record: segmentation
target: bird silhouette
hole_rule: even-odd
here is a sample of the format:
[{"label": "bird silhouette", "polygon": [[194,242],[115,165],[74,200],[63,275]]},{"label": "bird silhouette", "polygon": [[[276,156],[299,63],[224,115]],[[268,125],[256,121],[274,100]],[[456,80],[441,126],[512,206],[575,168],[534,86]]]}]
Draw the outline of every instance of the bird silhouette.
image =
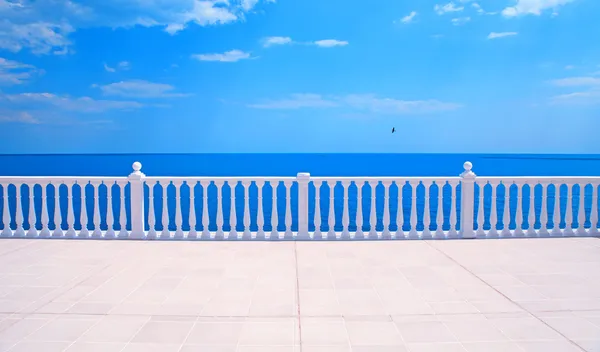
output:
[{"label": "bird silhouette", "polygon": [[395,133],[395,127],[392,128],[392,133]]}]

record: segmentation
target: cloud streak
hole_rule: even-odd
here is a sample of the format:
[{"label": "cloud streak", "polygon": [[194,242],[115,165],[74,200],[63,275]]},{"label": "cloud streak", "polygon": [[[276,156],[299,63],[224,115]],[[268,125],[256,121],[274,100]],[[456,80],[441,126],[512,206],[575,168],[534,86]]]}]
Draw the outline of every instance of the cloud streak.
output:
[{"label": "cloud streak", "polygon": [[327,39],[323,40],[319,40],[314,42],[314,45],[325,48],[328,48],[342,46],[346,46],[350,43],[347,41],[345,41],[333,39]]},{"label": "cloud streak", "polygon": [[201,61],[208,61],[229,62],[236,62],[241,60],[250,59],[250,53],[244,52],[240,50],[232,50],[222,53],[195,54],[191,57],[195,59]]},{"label": "cloud streak", "polygon": [[62,96],[49,93],[21,93],[17,94],[6,95],[0,94],[0,103],[8,104],[25,107],[32,109],[36,107],[53,106],[63,110],[86,113],[99,113],[111,110],[128,110],[142,108],[144,105],[138,102],[132,101],[98,100],[88,97],[81,97],[77,98],[68,96]]},{"label": "cloud streak", "polygon": [[115,96],[135,98],[164,98],[183,97],[190,96],[190,94],[174,93],[175,87],[169,84],[157,83],[141,80],[129,80],[103,85],[93,85],[101,90],[104,95],[111,96]]},{"label": "cloud streak", "polygon": [[35,66],[15,61],[0,58],[0,85],[7,85],[7,86],[24,84],[30,80],[34,75],[43,73],[43,71],[38,70]]},{"label": "cloud streak", "polygon": [[516,4],[513,6],[507,7],[502,11],[502,15],[506,17],[513,17],[525,15],[534,15],[539,16],[544,11],[548,9],[553,9],[555,13],[558,8],[576,0],[516,0]]},{"label": "cloud streak", "polygon": [[514,36],[518,35],[518,32],[491,32],[487,37],[489,40],[501,38],[510,36]]}]

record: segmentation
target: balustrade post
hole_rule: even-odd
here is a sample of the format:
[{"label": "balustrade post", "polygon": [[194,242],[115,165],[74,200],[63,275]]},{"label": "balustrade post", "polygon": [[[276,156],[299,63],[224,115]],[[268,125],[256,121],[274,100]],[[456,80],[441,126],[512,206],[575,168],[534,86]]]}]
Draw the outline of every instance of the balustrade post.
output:
[{"label": "balustrade post", "polygon": [[472,162],[466,161],[463,166],[465,171],[461,175],[461,214],[460,233],[462,238],[475,238],[476,234],[474,230],[474,194],[476,175],[472,170]]},{"label": "balustrade post", "polygon": [[309,209],[308,190],[308,185],[310,181],[310,173],[297,173],[298,195],[298,226],[297,239],[309,239],[309,233],[308,228],[309,218],[308,213]]},{"label": "balustrade post", "polygon": [[137,239],[145,238],[144,225],[144,182],[145,174],[141,173],[142,164],[139,162],[134,162],[132,166],[134,172],[129,175],[128,178],[130,185],[130,203],[131,229],[130,238]]}]

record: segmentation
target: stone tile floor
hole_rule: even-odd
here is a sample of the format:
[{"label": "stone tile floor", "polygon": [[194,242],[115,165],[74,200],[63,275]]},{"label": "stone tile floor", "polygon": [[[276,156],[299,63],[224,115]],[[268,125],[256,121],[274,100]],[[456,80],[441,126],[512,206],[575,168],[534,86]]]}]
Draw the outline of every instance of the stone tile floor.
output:
[{"label": "stone tile floor", "polygon": [[0,239],[0,352],[38,351],[209,352],[341,351],[480,352],[543,352],[600,351],[600,240],[596,238],[558,238],[440,241],[312,242],[162,242]]}]

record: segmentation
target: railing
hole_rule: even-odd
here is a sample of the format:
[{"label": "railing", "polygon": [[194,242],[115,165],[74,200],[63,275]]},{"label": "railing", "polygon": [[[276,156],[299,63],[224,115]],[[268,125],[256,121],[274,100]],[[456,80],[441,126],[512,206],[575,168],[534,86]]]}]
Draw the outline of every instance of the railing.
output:
[{"label": "railing", "polygon": [[302,172],[295,177],[148,177],[141,172],[141,164],[137,162],[133,165],[134,172],[127,177],[0,177],[2,237],[176,239],[289,240],[422,239],[567,236],[596,236],[600,234],[598,220],[598,189],[600,177],[477,177],[471,170],[471,162],[464,163],[464,171],[459,177],[313,177]]}]

